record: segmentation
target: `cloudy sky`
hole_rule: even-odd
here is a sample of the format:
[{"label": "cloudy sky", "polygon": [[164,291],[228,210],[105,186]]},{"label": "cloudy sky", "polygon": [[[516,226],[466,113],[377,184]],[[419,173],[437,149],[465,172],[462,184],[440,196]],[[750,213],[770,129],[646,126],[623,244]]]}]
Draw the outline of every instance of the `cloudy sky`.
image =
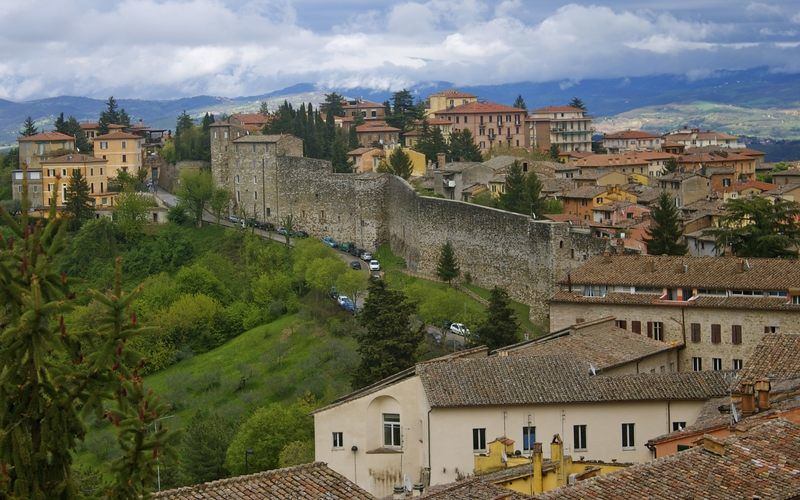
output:
[{"label": "cloudy sky", "polygon": [[0,0],[0,98],[22,100],[66,94],[104,97],[112,93],[122,97],[165,98],[203,94],[228,96],[255,95],[303,81],[342,87],[363,86],[395,89],[417,82],[444,80],[462,84],[485,84],[522,81],[579,80],[586,78],[680,72],[696,79],[717,69],[768,66],[777,71],[800,72],[800,0],[626,0],[571,3],[553,0],[428,0],[406,1],[376,0]]}]

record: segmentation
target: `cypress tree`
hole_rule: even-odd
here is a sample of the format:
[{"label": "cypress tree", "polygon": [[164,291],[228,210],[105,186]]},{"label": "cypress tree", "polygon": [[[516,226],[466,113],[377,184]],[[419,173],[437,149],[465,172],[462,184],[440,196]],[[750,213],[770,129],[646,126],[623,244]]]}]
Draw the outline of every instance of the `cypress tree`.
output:
[{"label": "cypress tree", "polygon": [[81,174],[76,168],[69,180],[67,188],[67,198],[65,204],[65,212],[71,215],[70,224],[70,229],[75,230],[79,229],[84,222],[91,219],[93,215],[89,186],[85,178]]},{"label": "cypress tree", "polygon": [[402,291],[389,289],[384,280],[373,280],[370,284],[362,313],[358,317],[363,330],[356,331],[354,335],[358,343],[358,351],[361,357],[361,362],[354,374],[353,387],[363,387],[414,365],[416,351],[424,336],[422,329],[412,329],[409,318],[416,310],[416,304],[409,302]]},{"label": "cypress tree", "polygon": [[398,147],[390,154],[389,158],[387,171],[392,174],[407,180],[411,177],[413,167],[412,162],[409,156],[402,148]]},{"label": "cypress tree", "polygon": [[54,123],[54,127],[56,131],[61,133],[68,134],[67,127],[67,123],[64,116],[64,114],[62,111],[57,118]]},{"label": "cypress tree", "polygon": [[448,241],[442,246],[437,267],[437,276],[442,280],[450,283],[460,275],[460,268],[451,243]]},{"label": "cypress tree", "polygon": [[687,253],[688,249],[686,244],[682,242],[682,230],[678,211],[672,199],[665,191],[659,197],[657,206],[651,211],[651,223],[645,241],[649,255],[683,255]]},{"label": "cypress tree", "polygon": [[496,349],[518,342],[520,328],[519,323],[513,310],[510,305],[510,300],[506,291],[500,288],[496,287],[491,290],[486,320],[477,328],[476,333],[477,339],[479,343],[485,345],[491,349]]},{"label": "cypress tree", "polygon": [[513,105],[513,107],[527,110],[527,107],[523,97],[520,95],[518,95]]}]

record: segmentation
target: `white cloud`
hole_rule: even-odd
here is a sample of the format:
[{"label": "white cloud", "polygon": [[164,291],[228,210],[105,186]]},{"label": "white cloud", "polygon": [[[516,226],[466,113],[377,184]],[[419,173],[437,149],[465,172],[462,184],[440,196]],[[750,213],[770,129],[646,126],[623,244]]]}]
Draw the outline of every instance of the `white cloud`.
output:
[{"label": "white cloud", "polygon": [[[519,0],[423,0],[396,2],[348,0],[358,6],[327,22],[328,29],[307,28],[308,4],[301,10],[290,0],[118,0],[100,4],[86,0],[33,0],[29,2],[0,2],[0,98],[23,99],[62,94],[106,96],[112,93],[128,97],[169,97],[205,93],[230,96],[259,93],[303,81],[346,87],[363,86],[394,89],[421,81],[446,80],[461,84],[496,83],[525,80],[570,82],[592,77],[629,76],[667,72],[685,73],[766,65],[778,69],[789,69],[789,62],[800,59],[800,51],[792,38],[771,42],[754,42],[771,33],[792,37],[788,15],[772,23],[738,24],[694,16],[690,20],[665,10],[569,4],[550,12],[540,12],[533,3]],[[761,12],[761,5],[750,4],[748,12]],[[793,20],[800,23],[800,13]]]}]

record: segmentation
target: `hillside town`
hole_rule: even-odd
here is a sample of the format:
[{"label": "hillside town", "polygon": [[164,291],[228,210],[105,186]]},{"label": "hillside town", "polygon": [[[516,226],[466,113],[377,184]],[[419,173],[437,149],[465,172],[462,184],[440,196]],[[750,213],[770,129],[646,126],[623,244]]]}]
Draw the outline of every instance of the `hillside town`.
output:
[{"label": "hillside town", "polygon": [[[401,75],[384,81],[377,66],[368,79],[335,84],[351,67],[388,50],[396,27],[419,22],[420,39],[451,23],[476,27],[465,5],[407,4],[379,29],[377,11],[366,11],[320,36],[298,20],[292,2],[261,25],[263,5],[247,4],[245,22],[224,2],[203,4],[222,26],[213,36],[246,41],[236,58],[257,60],[262,36],[270,59],[236,71],[216,65],[228,53],[211,45],[175,45],[182,67],[166,67],[163,42],[134,46],[159,62],[117,72],[114,79],[142,79],[134,87],[96,86],[90,113],[56,88],[47,94],[27,79],[24,91],[50,100],[6,101],[10,86],[0,70],[0,117],[19,116],[15,142],[0,153],[0,400],[0,499],[158,499],[461,500],[698,498],[800,499],[800,156],[773,138],[749,136],[732,120],[711,128],[689,118],[679,125],[601,111],[608,101],[642,100],[626,77],[639,74],[628,66],[610,88],[596,82],[607,74],[579,57],[561,82],[510,84],[507,67],[528,76],[525,43],[497,66],[481,66],[478,54],[504,54],[494,23],[483,24],[483,39],[452,32],[440,48],[452,64],[420,46],[389,61]],[[717,70],[687,57],[682,44],[722,55],[732,44],[743,61],[751,42],[678,41],[676,33],[714,30],[681,21],[671,10],[648,23],[646,31],[673,30],[622,44],[655,53],[664,67],[683,55],[686,96],[668,104],[646,95],[658,113],[688,101],[701,108],[715,99],[696,81]],[[577,17],[587,7],[568,4],[527,31],[521,2],[500,2],[492,10],[497,26],[555,44],[586,36],[584,51],[610,37],[593,37],[613,8],[591,8],[591,23]],[[295,84],[290,98],[276,91],[244,94],[254,73],[264,89],[305,65],[315,65],[316,85]],[[141,12],[199,20],[194,4],[155,3],[108,18],[138,26]],[[321,62],[309,48],[291,62],[269,38],[274,32],[332,57]],[[747,17],[769,27],[762,15],[800,20],[781,5],[750,4]],[[302,12],[315,22],[352,7],[316,4]],[[776,106],[759,118],[762,127],[790,127]],[[171,86],[178,103],[138,98]],[[429,61],[445,66],[456,83],[436,81]],[[774,92],[800,106],[800,92],[776,84]],[[615,33],[633,29],[631,9],[624,24],[608,23]],[[206,71],[225,97],[209,98]],[[654,90],[667,77],[641,70]],[[731,96],[733,86],[715,85],[710,93]],[[558,66],[541,52],[540,72]],[[162,34],[143,30],[136,39],[162,39]],[[792,72],[764,59],[770,73]],[[615,44],[601,62],[614,66]],[[774,50],[797,48],[781,38]],[[344,53],[376,43],[357,57]],[[746,82],[751,90],[773,80]],[[392,36],[373,38],[384,27]]]}]

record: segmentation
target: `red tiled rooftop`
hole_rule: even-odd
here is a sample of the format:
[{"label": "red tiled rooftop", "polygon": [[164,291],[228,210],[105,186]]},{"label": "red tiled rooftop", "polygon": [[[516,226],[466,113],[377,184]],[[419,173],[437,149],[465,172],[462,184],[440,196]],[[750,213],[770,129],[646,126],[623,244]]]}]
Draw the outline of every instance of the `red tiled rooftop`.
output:
[{"label": "red tiled rooftop", "polygon": [[627,130],[625,131],[616,132],[608,134],[605,134],[604,139],[653,139],[661,137],[655,134],[638,130]]},{"label": "red tiled rooftop", "polygon": [[525,113],[525,109],[517,108],[500,104],[487,102],[472,102],[470,103],[464,104],[448,109],[434,112],[436,115],[459,114],[478,114],[501,113]]},{"label": "red tiled rooftop", "polygon": [[103,135],[97,136],[94,140],[110,140],[133,139],[141,139],[140,136],[119,130],[113,131]]},{"label": "red tiled rooftop", "polygon": [[23,136],[18,138],[19,142],[46,141],[74,141],[73,137],[62,133],[53,131],[54,132],[43,132],[30,136]]},{"label": "red tiled rooftop", "polygon": [[571,106],[546,106],[532,111],[533,114],[546,113],[554,113],[579,112],[584,113],[585,111],[583,109]]}]

